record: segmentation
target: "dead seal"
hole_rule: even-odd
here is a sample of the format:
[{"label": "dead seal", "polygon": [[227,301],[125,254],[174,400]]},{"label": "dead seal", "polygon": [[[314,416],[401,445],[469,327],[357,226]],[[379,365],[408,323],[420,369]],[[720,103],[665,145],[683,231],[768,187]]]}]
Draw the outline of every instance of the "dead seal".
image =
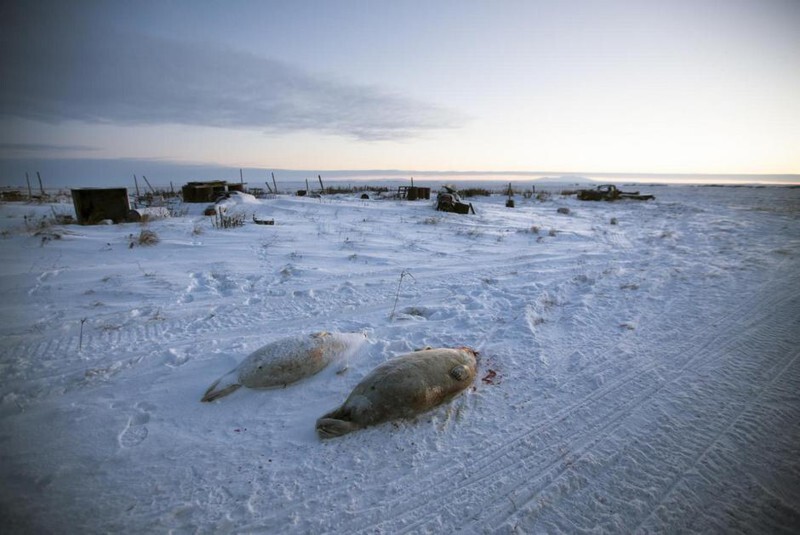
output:
[{"label": "dead seal", "polygon": [[344,360],[357,351],[366,340],[366,335],[359,333],[338,333],[321,332],[313,334],[284,338],[263,346],[249,355],[235,368],[215,382],[207,390],[200,401],[209,402],[227,395],[242,387],[255,388],[267,388],[282,387],[318,373],[334,361]]},{"label": "dead seal", "polygon": [[324,439],[340,436],[365,427],[400,418],[408,418],[429,410],[453,398],[471,385],[476,375],[476,352],[468,347],[455,348],[445,348],[425,349],[396,357],[378,366],[359,383],[341,406],[318,419],[316,423],[316,429],[320,437]]}]

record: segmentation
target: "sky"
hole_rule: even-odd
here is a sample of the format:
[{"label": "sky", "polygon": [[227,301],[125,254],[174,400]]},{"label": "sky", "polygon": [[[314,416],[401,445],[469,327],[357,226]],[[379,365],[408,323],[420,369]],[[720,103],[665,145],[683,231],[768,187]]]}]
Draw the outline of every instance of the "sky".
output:
[{"label": "sky", "polygon": [[0,183],[18,182],[23,170],[101,177],[147,172],[167,175],[180,167],[192,173],[235,169],[330,170],[415,170],[438,171],[772,174],[800,174],[800,2],[791,0],[329,1],[45,1],[19,2],[2,0],[0,11]]}]

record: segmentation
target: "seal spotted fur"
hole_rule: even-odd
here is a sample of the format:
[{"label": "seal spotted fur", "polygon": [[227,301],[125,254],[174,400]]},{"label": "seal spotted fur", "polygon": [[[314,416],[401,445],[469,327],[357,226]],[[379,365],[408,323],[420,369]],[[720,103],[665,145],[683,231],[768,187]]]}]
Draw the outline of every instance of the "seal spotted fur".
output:
[{"label": "seal spotted fur", "polygon": [[333,361],[345,358],[356,351],[366,339],[365,334],[355,333],[336,333],[320,332],[315,334],[285,338],[266,345],[256,350],[247,357],[235,368],[211,385],[200,400],[206,403],[225,396],[244,386],[251,388],[268,388],[284,386],[318,373]]},{"label": "seal spotted fur", "polygon": [[453,398],[472,384],[476,374],[476,351],[463,347],[458,349],[448,348],[425,349],[396,357],[378,366],[357,385],[342,405],[317,420],[316,429],[320,437],[324,439],[340,436],[365,427],[400,418],[408,418],[429,410]]}]

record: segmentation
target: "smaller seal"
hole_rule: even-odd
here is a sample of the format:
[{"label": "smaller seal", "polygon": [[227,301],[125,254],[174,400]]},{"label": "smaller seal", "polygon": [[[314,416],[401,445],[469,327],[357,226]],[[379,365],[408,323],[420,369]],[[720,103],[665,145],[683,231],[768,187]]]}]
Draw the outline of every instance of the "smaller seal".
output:
[{"label": "smaller seal", "polygon": [[428,348],[396,357],[378,366],[359,383],[341,406],[318,419],[316,423],[316,430],[321,438],[326,439],[340,436],[365,427],[396,419],[413,417],[450,400],[467,388],[475,379],[477,366],[476,351],[466,347],[454,348]]},{"label": "smaller seal", "polygon": [[251,388],[271,388],[285,386],[317,373],[336,360],[344,360],[356,352],[366,340],[366,335],[359,333],[339,333],[320,332],[312,334],[286,338],[275,341],[258,349],[245,358],[239,365],[210,386],[200,401],[210,402],[230,394],[243,386]]}]

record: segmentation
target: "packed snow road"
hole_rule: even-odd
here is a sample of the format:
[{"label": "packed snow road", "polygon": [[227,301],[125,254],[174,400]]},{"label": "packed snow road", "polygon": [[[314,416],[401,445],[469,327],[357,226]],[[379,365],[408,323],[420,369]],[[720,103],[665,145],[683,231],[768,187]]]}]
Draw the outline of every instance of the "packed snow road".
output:
[{"label": "packed snow road", "polygon": [[[29,221],[52,212],[29,205],[0,204],[3,229],[0,422],[2,524],[21,532],[176,532],[353,533],[722,532],[797,532],[800,518],[800,188],[651,187],[655,202],[586,203],[556,194],[546,200],[518,199],[514,209],[505,208],[503,196],[472,200],[478,215],[437,214],[428,203],[334,197],[322,199],[281,197],[239,207],[261,217],[275,217],[276,225],[219,230],[197,213],[147,224],[161,239],[151,247],[135,243],[140,226],[32,228]],[[314,433],[314,420],[341,403],[354,385],[386,358],[425,346],[472,346],[481,352],[475,387],[448,404],[412,421],[384,424],[322,443]],[[280,337],[316,330],[366,331],[370,342],[341,375],[329,370],[286,389],[238,392],[209,405],[198,401],[207,387],[253,350]]]}]

